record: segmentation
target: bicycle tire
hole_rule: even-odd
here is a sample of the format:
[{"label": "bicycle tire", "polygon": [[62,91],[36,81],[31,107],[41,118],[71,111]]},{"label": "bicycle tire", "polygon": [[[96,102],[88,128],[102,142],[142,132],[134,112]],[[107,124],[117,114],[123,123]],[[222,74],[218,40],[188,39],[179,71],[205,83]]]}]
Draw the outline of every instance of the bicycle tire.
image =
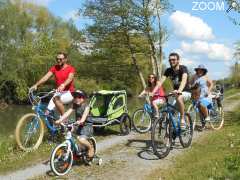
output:
[{"label": "bicycle tire", "polygon": [[191,117],[192,122],[193,126],[192,124],[193,128],[194,131],[197,123],[197,116],[198,114],[194,108],[193,104],[190,104],[187,110],[187,112]]},{"label": "bicycle tire", "polygon": [[[61,157],[62,156],[64,156],[64,153],[67,153],[68,146],[65,144],[58,144],[53,150],[51,154],[50,161],[50,167],[53,173],[58,176],[62,176],[68,173],[70,170],[72,166],[73,162],[73,153],[71,149],[69,152],[69,157],[67,157],[66,162],[64,160],[66,159]],[[61,171],[62,166],[60,165],[63,165],[63,169]],[[65,162],[61,162],[58,160],[61,160]],[[58,164],[59,162],[59,166]]]},{"label": "bicycle tire", "polygon": [[[156,156],[160,159],[165,158],[169,153],[171,149],[172,141],[172,126],[169,120],[169,119],[161,117],[155,121],[154,121],[151,133],[151,139],[153,151]],[[163,140],[157,141],[160,134],[161,139],[163,134],[164,135]],[[159,147],[159,145],[162,145],[163,143],[165,147]],[[165,130],[165,134],[164,132],[163,130]]]},{"label": "bicycle tire", "polygon": [[222,107],[217,107],[219,116],[216,120],[213,120],[213,119],[210,114],[210,122],[209,122],[212,129],[217,130],[219,130],[223,127],[224,123],[224,112]]},{"label": "bicycle tire", "polygon": [[[180,142],[180,143],[182,146],[182,147],[186,148],[190,146],[192,141],[193,133],[193,124],[191,118],[191,116],[187,113],[185,113],[185,121],[187,128],[186,126],[186,130],[180,132],[179,138]],[[185,142],[184,138],[185,136],[183,135],[189,135],[187,139],[186,140]]]},{"label": "bicycle tire", "polygon": [[[32,113],[28,113],[21,117],[17,124],[15,132],[15,136],[18,147],[24,151],[32,151],[38,149],[38,148],[42,142],[44,134],[44,126],[43,122],[36,114]],[[21,132],[23,129],[25,124],[25,122],[27,126],[28,124],[28,122],[26,122],[30,120],[35,122],[30,123],[28,129],[28,134],[31,134],[29,133],[31,129],[29,128],[35,128],[40,130],[39,135],[36,140],[36,142],[31,145],[33,146],[27,147],[26,144],[27,142],[24,143],[21,137]],[[26,136],[26,133],[23,134]],[[35,130],[33,129],[32,129],[33,131]]]},{"label": "bicycle tire", "polygon": [[[150,114],[147,112],[143,110],[145,109],[138,109],[133,113],[132,120],[133,126],[135,130],[139,133],[144,133],[148,132],[151,128],[152,124],[152,120]],[[142,121],[140,125],[139,126],[138,121]],[[145,118],[139,120],[138,115],[141,118]]]},{"label": "bicycle tire", "polygon": [[85,164],[89,165],[93,160],[96,153],[97,153],[97,149],[96,142],[95,138],[91,137],[88,139],[88,141],[90,144],[94,149],[94,154],[93,158],[90,159],[90,160],[85,156],[83,156],[83,160]]},{"label": "bicycle tire", "polygon": [[128,114],[125,113],[121,116],[120,121],[120,131],[122,135],[128,135],[131,131],[131,120]]}]

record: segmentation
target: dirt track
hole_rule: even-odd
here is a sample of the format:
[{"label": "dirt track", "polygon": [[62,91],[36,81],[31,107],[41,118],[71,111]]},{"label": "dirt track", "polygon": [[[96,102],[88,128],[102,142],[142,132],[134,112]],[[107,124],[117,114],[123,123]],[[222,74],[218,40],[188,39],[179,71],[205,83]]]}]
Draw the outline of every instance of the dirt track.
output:
[{"label": "dirt track", "polygon": [[[145,177],[155,169],[163,168],[167,168],[174,162],[174,158],[186,150],[181,147],[178,141],[177,141],[175,146],[167,158],[161,160],[157,159],[155,155],[153,155],[150,144],[150,133],[141,135],[133,133],[131,135],[125,136],[118,136],[108,139],[102,141],[98,143],[100,154],[104,162],[102,166],[93,165],[89,167],[87,166],[75,166],[71,171],[65,178],[74,179],[107,179],[111,180],[118,179],[145,179]],[[29,178],[50,179],[54,177],[49,172],[50,169],[49,164],[38,164],[27,169],[15,172],[6,176],[0,176],[0,179],[25,179]],[[235,107],[240,106],[240,101],[233,101],[232,99],[230,104],[226,99],[225,101],[226,107],[225,105],[224,111],[229,111]],[[199,137],[207,133],[208,131],[199,132],[195,131],[193,141],[197,141]],[[240,93],[230,97],[239,96]]]}]

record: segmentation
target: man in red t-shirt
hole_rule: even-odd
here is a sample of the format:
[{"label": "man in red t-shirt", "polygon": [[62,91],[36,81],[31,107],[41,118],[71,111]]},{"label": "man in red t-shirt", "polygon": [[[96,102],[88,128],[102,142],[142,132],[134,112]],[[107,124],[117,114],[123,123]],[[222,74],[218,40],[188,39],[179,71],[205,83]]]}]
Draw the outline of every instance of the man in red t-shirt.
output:
[{"label": "man in red t-shirt", "polygon": [[71,94],[74,90],[74,84],[73,82],[74,78],[75,68],[67,63],[68,59],[67,54],[63,52],[59,52],[56,58],[57,64],[51,67],[49,71],[34,85],[30,88],[35,90],[39,87],[38,86],[44,83],[53,75],[55,76],[55,80],[57,91],[52,98],[49,103],[47,107],[48,111],[54,110],[55,106],[57,108],[61,115],[64,114],[64,105],[62,104],[67,104],[71,102],[73,98]]}]

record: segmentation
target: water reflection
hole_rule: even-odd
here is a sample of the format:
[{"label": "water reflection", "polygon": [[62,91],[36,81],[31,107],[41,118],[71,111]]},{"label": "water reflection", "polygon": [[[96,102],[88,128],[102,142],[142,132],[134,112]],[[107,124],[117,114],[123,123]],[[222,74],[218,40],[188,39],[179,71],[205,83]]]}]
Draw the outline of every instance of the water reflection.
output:
[{"label": "water reflection", "polygon": [[[14,134],[15,128],[18,121],[21,117],[22,116],[27,113],[33,113],[33,112],[30,105],[9,105],[9,106],[3,109],[0,109],[0,136],[8,136]],[[144,101],[143,99],[133,98],[128,98],[128,108],[130,116],[131,116],[134,111],[135,110],[143,106]]]}]

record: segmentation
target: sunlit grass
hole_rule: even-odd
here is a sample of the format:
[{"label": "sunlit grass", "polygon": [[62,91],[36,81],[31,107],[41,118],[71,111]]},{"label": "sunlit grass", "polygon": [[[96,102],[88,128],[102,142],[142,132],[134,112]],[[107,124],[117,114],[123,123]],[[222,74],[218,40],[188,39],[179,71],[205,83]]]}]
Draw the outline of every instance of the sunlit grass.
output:
[{"label": "sunlit grass", "polygon": [[240,115],[240,111],[231,113],[231,118],[226,118],[226,120],[224,128],[218,131],[212,131],[207,134],[194,143],[190,149],[186,151],[182,154],[174,159],[173,167],[170,167],[168,170],[158,169],[144,179],[174,179],[178,180],[185,179],[183,180],[192,179],[213,179],[240,179],[240,125],[239,121]]}]

